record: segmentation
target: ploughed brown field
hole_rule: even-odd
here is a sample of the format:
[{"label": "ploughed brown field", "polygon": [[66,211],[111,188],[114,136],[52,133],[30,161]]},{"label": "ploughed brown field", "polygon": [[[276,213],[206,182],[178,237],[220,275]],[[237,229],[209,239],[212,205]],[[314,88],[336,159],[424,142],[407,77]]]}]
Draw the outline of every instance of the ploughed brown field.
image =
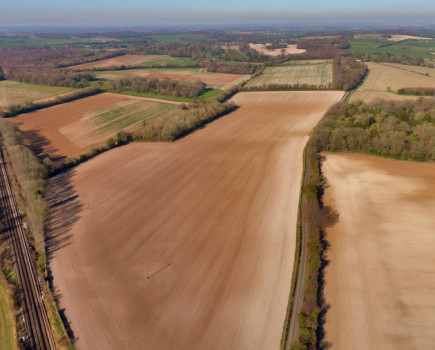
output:
[{"label": "ploughed brown field", "polygon": [[130,66],[135,66],[140,65],[157,60],[162,58],[169,59],[169,56],[163,55],[123,55],[107,59],[76,65],[65,68],[74,70],[79,69],[85,69],[100,68],[109,67]]},{"label": "ploughed brown field", "polygon": [[49,200],[52,206],[47,245],[55,287],[61,296],[60,301],[76,337],[78,349],[279,349],[290,288],[295,245],[296,220],[302,171],[302,152],[311,130],[330,106],[341,99],[343,91],[318,92],[261,92],[239,93],[233,98],[240,108],[175,143],[136,143],[109,151],[51,180]]},{"label": "ploughed brown field", "polygon": [[148,76],[160,79],[182,80],[195,81],[199,80],[215,88],[224,89],[228,89],[250,78],[250,75],[234,74],[207,72],[206,68],[164,69],[157,69],[138,69],[114,71],[107,71],[97,72],[96,76],[103,79],[114,80],[123,78],[140,77],[144,77]]},{"label": "ploughed brown field", "polygon": [[118,132],[144,120],[163,115],[177,104],[167,101],[107,93],[103,93],[74,101],[24,114],[8,119],[21,130],[30,143],[33,150],[40,158],[48,157],[52,159],[57,159],[61,157],[67,157],[78,156],[95,147],[104,145],[106,140]]},{"label": "ploughed brown field", "polygon": [[330,245],[327,255],[330,262],[326,269],[325,300],[331,306],[326,315],[326,341],[332,343],[331,349],[375,349],[396,350],[435,349],[435,334],[433,330],[435,319],[435,229],[435,164],[422,164],[357,155],[345,155],[327,154],[322,168],[329,184],[326,190],[326,204],[334,207],[340,214],[339,223],[327,230],[326,238]]}]

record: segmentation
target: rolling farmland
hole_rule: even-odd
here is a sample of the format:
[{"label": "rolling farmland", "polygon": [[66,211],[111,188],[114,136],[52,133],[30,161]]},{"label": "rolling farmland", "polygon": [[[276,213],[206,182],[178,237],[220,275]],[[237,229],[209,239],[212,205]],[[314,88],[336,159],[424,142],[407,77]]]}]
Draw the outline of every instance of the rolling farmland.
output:
[{"label": "rolling farmland", "polygon": [[249,79],[250,75],[218,73],[207,72],[205,68],[171,68],[173,69],[165,68],[151,68],[149,69],[140,69],[96,72],[96,76],[101,79],[115,80],[123,78],[140,77],[148,76],[160,79],[168,78],[174,80],[179,80],[194,81],[199,80],[207,84],[208,86],[219,89],[228,89],[236,85],[245,80]]},{"label": "rolling farmland", "polygon": [[74,90],[73,88],[52,86],[39,85],[23,83],[12,81],[0,81],[0,109],[15,104],[21,104],[30,101],[34,102],[35,101],[51,97],[60,95]]},{"label": "rolling farmland", "polygon": [[339,211],[339,221],[333,228],[328,228],[326,238],[330,245],[327,254],[328,263],[325,279],[325,301],[330,307],[326,314],[326,341],[332,344],[330,349],[383,349],[390,350],[429,349],[435,346],[435,335],[433,331],[435,303],[435,280],[433,247],[435,243],[434,229],[435,225],[435,164],[412,163],[358,155],[327,154],[322,170],[328,181],[324,202]]},{"label": "rolling farmland", "polygon": [[123,55],[108,59],[86,63],[78,65],[68,67],[67,69],[78,70],[83,70],[97,68],[113,68],[123,66],[142,66],[163,65],[168,64],[187,65],[185,66],[191,65],[196,63],[188,58],[180,57],[171,57],[167,55]]},{"label": "rolling farmland", "polygon": [[267,67],[261,75],[249,81],[246,85],[248,87],[259,87],[271,85],[301,85],[330,86],[332,83],[332,65],[329,63],[321,63],[319,64],[311,64],[273,67]]},{"label": "rolling farmland", "polygon": [[8,119],[21,130],[29,141],[35,153],[42,158],[48,156],[53,159],[64,156],[77,156],[92,148],[105,143],[106,139],[123,129],[127,128],[139,122],[163,115],[175,107],[173,103],[156,102],[155,100],[107,93],[93,96],[56,106],[25,114]]},{"label": "rolling farmland", "polygon": [[435,68],[429,68],[387,63],[378,63],[368,62],[369,74],[365,81],[351,97],[351,101],[355,101],[360,99],[366,102],[370,102],[377,98],[391,99],[394,100],[417,99],[417,96],[398,95],[393,93],[401,88],[412,87],[430,87],[435,88]]},{"label": "rolling farmland", "polygon": [[254,92],[237,94],[233,100],[242,107],[173,144],[133,144],[112,150],[51,179],[48,199],[53,209],[48,224],[48,239],[54,243],[49,252],[55,287],[62,296],[60,301],[76,337],[78,349],[100,348],[111,349],[127,348],[168,349],[279,349],[288,298],[294,256],[297,212],[302,171],[302,152],[311,130],[331,104],[340,100],[344,92],[317,92]]}]

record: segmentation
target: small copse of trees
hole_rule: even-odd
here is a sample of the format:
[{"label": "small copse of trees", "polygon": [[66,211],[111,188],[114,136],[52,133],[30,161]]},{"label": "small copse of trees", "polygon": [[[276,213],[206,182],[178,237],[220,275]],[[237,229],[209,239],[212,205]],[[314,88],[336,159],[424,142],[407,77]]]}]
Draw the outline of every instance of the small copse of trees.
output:
[{"label": "small copse of trees", "polygon": [[356,60],[350,57],[345,57],[340,55],[335,58],[333,62],[333,88],[338,89],[344,90],[346,91],[357,87],[362,81],[367,74],[368,68],[364,63],[356,61]]},{"label": "small copse of trees", "polygon": [[179,97],[194,98],[200,95],[206,88],[206,84],[200,81],[196,81],[191,83],[184,83],[168,79],[158,79],[151,77],[137,77],[133,78],[128,78],[112,81],[106,81],[106,89],[113,91],[132,91],[157,94],[160,94]]},{"label": "small copse of trees", "polygon": [[386,157],[423,161],[435,161],[435,98],[422,98],[416,101],[405,101],[401,102],[378,100],[368,104],[358,101],[351,104],[340,103],[333,106],[327,113],[315,129],[312,137],[319,151],[347,152],[371,154]]}]

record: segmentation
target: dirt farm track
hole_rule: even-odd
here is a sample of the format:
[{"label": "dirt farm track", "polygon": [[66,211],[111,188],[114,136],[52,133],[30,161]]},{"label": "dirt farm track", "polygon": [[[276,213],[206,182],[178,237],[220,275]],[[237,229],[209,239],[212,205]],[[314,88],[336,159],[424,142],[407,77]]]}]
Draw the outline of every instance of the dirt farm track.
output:
[{"label": "dirt farm track", "polygon": [[48,246],[55,287],[61,297],[60,301],[76,338],[77,349],[211,349],[228,350],[279,349],[284,319],[288,300],[294,255],[297,210],[302,172],[302,152],[311,130],[330,106],[342,98],[343,92],[334,91],[310,92],[254,92],[237,94],[234,98],[241,108],[172,144],[132,144],[105,153],[51,180],[53,185],[49,200],[52,208]]}]

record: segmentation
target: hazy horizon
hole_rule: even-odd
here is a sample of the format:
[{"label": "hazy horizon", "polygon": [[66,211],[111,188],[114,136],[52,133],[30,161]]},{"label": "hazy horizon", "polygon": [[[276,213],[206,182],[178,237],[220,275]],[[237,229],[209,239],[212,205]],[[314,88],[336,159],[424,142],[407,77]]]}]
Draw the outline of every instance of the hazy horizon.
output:
[{"label": "hazy horizon", "polygon": [[203,25],[215,26],[232,25],[288,25],[295,24],[348,25],[365,23],[375,25],[390,24],[422,24],[431,25],[435,24],[435,2],[429,3],[424,0],[417,0],[411,3],[403,0],[391,1],[383,1],[369,0],[349,3],[342,0],[331,2],[323,2],[319,0],[307,0],[302,3],[297,1],[271,0],[267,2],[255,0],[240,0],[236,2],[224,0],[214,4],[197,0],[180,1],[162,0],[158,3],[133,0],[122,2],[111,0],[90,2],[82,0],[78,0],[74,2],[66,1],[42,0],[35,3],[29,0],[19,1],[5,0],[0,16],[0,27],[21,26],[89,26],[93,27],[108,26]]}]

